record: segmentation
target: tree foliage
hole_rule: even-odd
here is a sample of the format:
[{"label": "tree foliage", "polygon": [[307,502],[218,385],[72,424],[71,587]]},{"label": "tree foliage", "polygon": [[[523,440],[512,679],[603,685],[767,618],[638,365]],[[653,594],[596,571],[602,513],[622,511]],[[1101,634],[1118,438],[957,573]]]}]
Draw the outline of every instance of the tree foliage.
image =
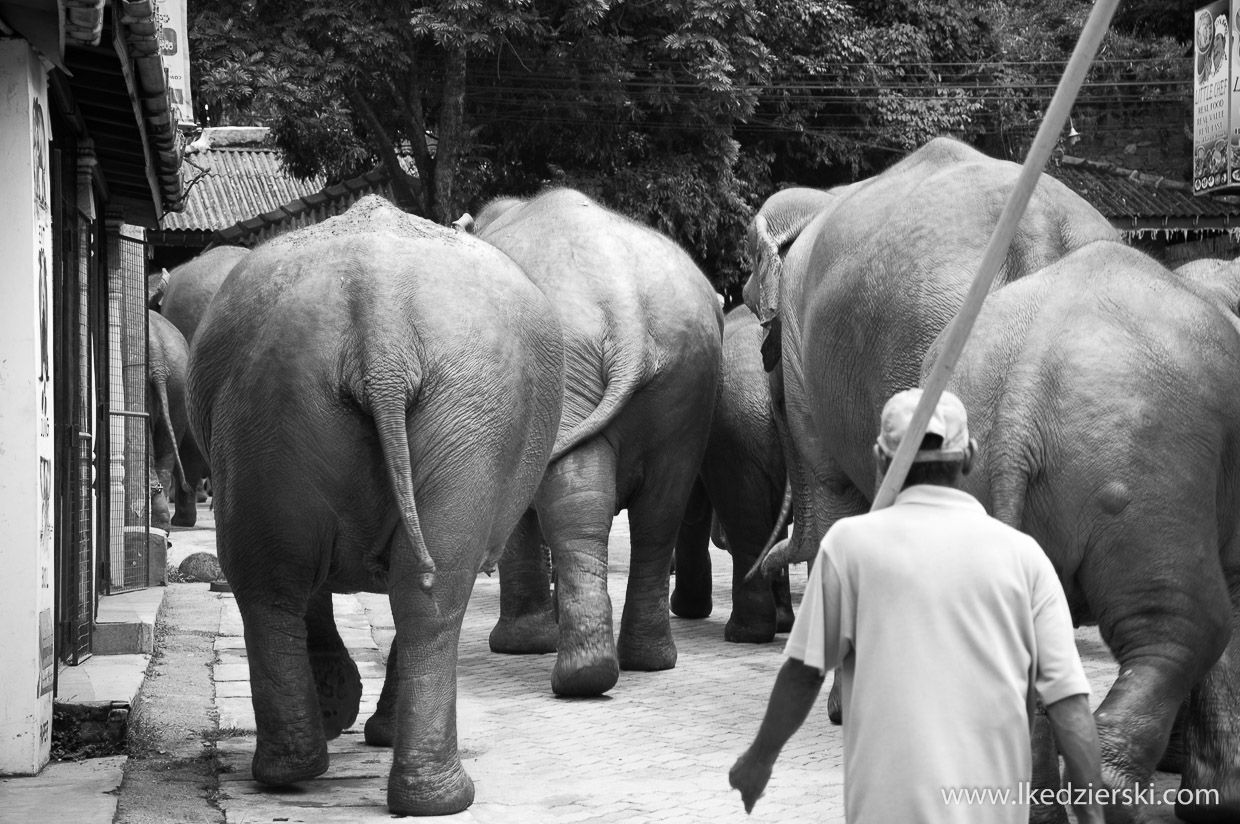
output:
[{"label": "tree foliage", "polygon": [[[739,242],[753,210],[780,184],[831,185],[876,171],[937,134],[952,134],[1012,157],[1038,120],[1091,4],[1082,0],[776,0],[357,0],[349,5],[300,0],[223,0],[191,6],[190,35],[199,122],[208,125],[269,125],[291,174],[340,180],[385,164],[395,177],[403,207],[446,223],[495,195],[529,195],[548,185],[572,185],[679,240],[720,285],[735,281],[744,267]],[[1133,0],[1150,13],[1120,17],[1103,50],[1111,61],[1094,67],[1095,94],[1136,102],[1131,92],[1174,95],[1183,48],[1171,31],[1184,22],[1155,3]]]}]

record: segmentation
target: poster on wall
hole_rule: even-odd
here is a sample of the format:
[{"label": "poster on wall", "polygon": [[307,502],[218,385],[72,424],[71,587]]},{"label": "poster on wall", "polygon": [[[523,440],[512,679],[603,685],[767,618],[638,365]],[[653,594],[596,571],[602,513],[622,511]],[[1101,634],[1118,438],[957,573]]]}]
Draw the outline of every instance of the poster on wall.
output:
[{"label": "poster on wall", "polygon": [[1219,0],[1196,10],[1194,20],[1194,122],[1193,191],[1198,194],[1217,190],[1231,185],[1231,169],[1229,143],[1231,132],[1231,81],[1232,61],[1230,51],[1230,0]]},{"label": "poster on wall", "polygon": [[54,539],[53,512],[53,469],[54,447],[52,427],[54,385],[53,381],[51,311],[51,288],[52,230],[49,173],[50,146],[49,141],[50,130],[42,98],[37,93],[32,97],[31,110],[32,159],[33,177],[32,183],[35,237],[33,271],[35,279],[34,290],[38,297],[37,310],[38,354],[34,366],[39,397],[37,408],[38,423],[37,448],[39,462],[38,477],[40,505],[38,543],[39,587],[50,596],[52,586]]},{"label": "poster on wall", "polygon": [[187,0],[158,0],[156,19],[160,26],[159,41],[166,82],[178,123],[191,125],[194,121],[190,84],[190,71],[187,35]]}]

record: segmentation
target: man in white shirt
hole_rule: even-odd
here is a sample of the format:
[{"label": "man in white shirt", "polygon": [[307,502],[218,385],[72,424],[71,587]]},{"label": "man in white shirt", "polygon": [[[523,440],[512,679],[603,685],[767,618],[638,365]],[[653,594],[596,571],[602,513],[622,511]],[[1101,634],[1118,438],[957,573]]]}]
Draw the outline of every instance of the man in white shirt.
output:
[{"label": "man in white shirt", "polygon": [[[1069,787],[1102,789],[1097,732],[1088,706],[1089,686],[1077,653],[1069,608],[1053,567],[1034,539],[989,517],[979,502],[958,487],[972,463],[977,443],[968,437],[965,408],[955,395],[944,392],[901,492],[891,508],[837,521],[823,539],[760,730],[728,775],[749,812],[764,790],[780,750],[807,717],[828,671],[839,668],[844,722],[846,820],[851,824],[929,822],[1026,824],[1029,812],[1027,789],[1032,769],[1030,733],[1035,691],[1041,697],[1065,762]],[[893,395],[884,408],[874,456],[885,474],[921,398],[920,388]],[[1102,806],[1091,799],[1074,805],[1080,823],[1103,822]],[[956,790],[995,791],[973,799],[954,794]]]}]

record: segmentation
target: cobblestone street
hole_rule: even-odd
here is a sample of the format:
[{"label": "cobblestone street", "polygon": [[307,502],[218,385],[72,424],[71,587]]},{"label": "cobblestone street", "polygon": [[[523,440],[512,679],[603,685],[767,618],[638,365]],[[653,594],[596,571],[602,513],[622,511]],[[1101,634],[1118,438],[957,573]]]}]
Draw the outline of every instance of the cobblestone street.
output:
[{"label": "cobblestone street", "polygon": [[[768,645],[725,644],[722,632],[730,611],[730,556],[713,548],[715,611],[706,621],[671,620],[680,655],[674,670],[657,673],[622,672],[618,685],[603,698],[561,700],[550,690],[551,655],[503,656],[490,653],[486,639],[498,615],[498,578],[479,578],[464,622],[458,674],[458,724],[463,763],[476,784],[476,802],[467,811],[444,820],[471,822],[778,822],[788,824],[844,822],[842,734],[826,717],[825,691],[808,721],[783,752],[766,795],[746,817],[737,793],[728,787],[726,772],[756,730],[781,659],[784,635]],[[226,602],[216,643],[216,699],[223,739],[218,744],[224,769],[219,802],[230,822],[356,822],[391,818],[384,803],[391,751],[365,746],[360,729],[374,708],[382,682],[384,657],[394,631],[386,596],[337,596],[335,609],[342,634],[363,674],[365,692],[357,724],[330,745],[332,767],[322,778],[282,792],[259,787],[250,776],[254,728],[240,617],[230,596],[222,595]],[[1093,630],[1081,630],[1077,639],[1098,700],[1115,676],[1114,664]],[[613,530],[609,586],[618,623],[627,576],[628,527],[622,514]],[[792,569],[793,603],[799,603],[806,576],[804,565]],[[1169,808],[1160,808],[1160,821],[1173,821]],[[1165,776],[1158,786],[1175,786]]]}]

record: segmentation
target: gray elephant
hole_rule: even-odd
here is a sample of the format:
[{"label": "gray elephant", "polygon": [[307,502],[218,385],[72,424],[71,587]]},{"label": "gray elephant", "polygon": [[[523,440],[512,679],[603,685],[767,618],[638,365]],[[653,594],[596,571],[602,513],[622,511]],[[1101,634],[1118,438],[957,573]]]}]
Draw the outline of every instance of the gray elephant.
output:
[{"label": "gray elephant", "polygon": [[388,591],[397,631],[395,749],[388,787],[388,808],[401,814],[451,814],[470,805],[474,791],[457,750],[455,669],[462,618],[479,568],[492,564],[534,496],[550,455],[560,418],[564,362],[561,330],[547,299],[511,261],[483,242],[403,213],[379,197],[363,198],[343,215],[275,239],[251,253],[222,285],[194,339],[189,374],[190,421],[212,464],[219,558],[243,618],[258,738],[252,769],[258,782],[280,786],[311,778],[329,769],[326,740],[354,722],[361,684],[331,616],[331,592]]},{"label": "gray elephant", "polygon": [[[188,347],[181,333],[168,321],[157,313],[148,311],[147,407],[149,416],[152,451],[152,469],[166,494],[173,494],[186,482],[179,456],[179,445],[188,433],[188,415],[186,406],[185,387],[188,365]],[[170,526],[166,501],[162,507],[158,506],[154,510],[163,513],[164,518],[159,522],[153,521],[152,526],[168,531]]]},{"label": "gray elephant", "polygon": [[162,296],[158,297],[158,311],[178,328],[187,341],[191,344],[213,298],[234,267],[251,252],[247,248],[231,246],[221,246],[212,248],[170,271],[162,287]]},{"label": "gray elephant", "polygon": [[[184,337],[186,344],[192,346],[197,330],[214,295],[234,267],[249,254],[250,250],[239,247],[224,246],[211,249],[172,270],[163,282],[154,299],[159,311]],[[192,527],[197,523],[198,488],[210,471],[191,432],[187,428],[177,448],[185,482],[175,488],[174,511],[171,522],[173,526]]]},{"label": "gray elephant", "polygon": [[[708,420],[714,403],[720,355],[722,316],[713,288],[685,252],[664,236],[610,211],[575,190],[552,190],[528,201],[506,200],[479,213],[473,231],[517,262],[554,305],[564,329],[566,373],[564,411],[553,455],[536,501],[536,514],[528,514],[501,565],[501,616],[490,638],[492,650],[509,653],[558,651],[551,686],[560,695],[599,695],[616,684],[620,669],[661,670],[675,666],[676,652],[669,621],[668,576],[678,528],[706,446]],[[628,508],[632,549],[629,580],[617,645],[613,632],[611,601],[607,591],[608,535],[613,516]],[[541,547],[544,536],[552,551],[557,579],[558,628]]]},{"label": "gray elephant", "polygon": [[768,381],[759,352],[763,333],[752,311],[741,305],[725,315],[719,389],[698,484],[687,508],[676,546],[675,586],[670,601],[672,613],[684,618],[704,618],[712,612],[711,567],[708,547],[714,514],[716,544],[730,552],[733,564],[732,611],[724,631],[725,641],[763,644],[791,628],[793,617],[787,573],[768,579],[756,575],[747,583],[744,579],[777,526],[787,486],[783,451],[773,418]]},{"label": "gray elephant", "polygon": [[[1240,339],[1228,318],[1147,258],[1120,245],[1103,217],[1055,181],[1043,176],[949,387],[964,399],[983,449],[967,486],[994,516],[1037,537],[1058,570],[1078,622],[1095,621],[1120,664],[1120,675],[1096,714],[1108,785],[1125,788],[1147,780],[1165,746],[1176,711],[1191,686],[1202,698],[1191,732],[1186,785],[1220,788],[1226,817],[1235,818],[1240,791],[1227,753],[1237,752],[1235,657],[1227,649],[1236,591],[1236,450],[1240,445]],[[896,390],[920,383],[932,364],[939,338],[959,307],[1018,172],[1015,166],[984,157],[954,141],[936,140],[878,177],[850,187],[809,223],[781,260],[763,259],[756,278],[778,277],[786,410],[810,519],[782,559],[803,560],[835,519],[867,510],[876,488],[871,451],[880,404]],[[1036,780],[1057,782],[1057,763],[1043,751],[1035,761],[1047,769]],[[1135,810],[1113,805],[1109,820],[1128,820]],[[1211,813],[1184,807],[1180,816],[1207,821]],[[747,300],[773,289],[750,280]],[[1035,808],[1035,820],[1061,811]]]}]

